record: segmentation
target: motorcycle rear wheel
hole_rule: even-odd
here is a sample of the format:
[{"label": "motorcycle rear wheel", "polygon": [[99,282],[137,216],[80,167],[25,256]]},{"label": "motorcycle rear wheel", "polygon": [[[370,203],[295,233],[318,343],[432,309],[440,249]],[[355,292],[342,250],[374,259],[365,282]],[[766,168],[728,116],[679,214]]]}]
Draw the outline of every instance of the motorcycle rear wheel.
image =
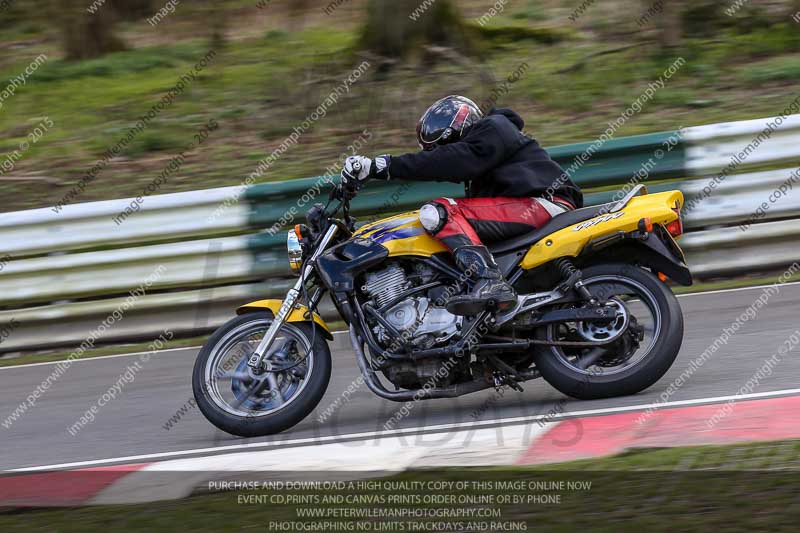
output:
[{"label": "motorcycle rear wheel", "polygon": [[[619,340],[608,345],[609,349],[569,349],[555,346],[538,349],[533,359],[543,378],[563,394],[582,400],[606,398],[635,394],[652,386],[669,370],[677,356],[683,340],[683,315],[677,299],[668,286],[650,272],[636,266],[625,264],[604,264],[583,269],[583,280],[593,294],[603,301],[617,296],[617,292],[628,292],[626,297],[613,299],[618,302],[623,302],[627,311],[632,308],[649,310],[654,318],[652,326],[640,323],[633,312],[624,320],[624,327],[628,329]],[[548,341],[559,340],[594,341],[613,337],[613,323],[605,327],[576,324],[573,328],[551,325],[538,331],[537,337]],[[641,355],[638,350],[647,336],[647,330],[651,333],[652,340]],[[632,332],[640,330],[643,339],[639,340]]]}]

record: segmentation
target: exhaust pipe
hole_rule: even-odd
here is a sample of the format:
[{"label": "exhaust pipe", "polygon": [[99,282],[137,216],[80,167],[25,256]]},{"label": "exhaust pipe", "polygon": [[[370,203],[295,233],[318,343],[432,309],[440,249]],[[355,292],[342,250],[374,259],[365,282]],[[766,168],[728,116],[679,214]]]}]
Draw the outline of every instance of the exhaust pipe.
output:
[{"label": "exhaust pipe", "polygon": [[[444,388],[436,388],[412,390],[389,391],[382,385],[378,377],[372,369],[363,350],[363,344],[355,331],[355,327],[351,325],[349,330],[351,343],[355,351],[359,368],[369,389],[380,397],[392,401],[401,402],[425,399],[431,399],[452,398],[494,387],[494,385],[484,380],[476,380],[471,382],[459,384]],[[533,379],[539,375],[537,373],[528,379]]]}]

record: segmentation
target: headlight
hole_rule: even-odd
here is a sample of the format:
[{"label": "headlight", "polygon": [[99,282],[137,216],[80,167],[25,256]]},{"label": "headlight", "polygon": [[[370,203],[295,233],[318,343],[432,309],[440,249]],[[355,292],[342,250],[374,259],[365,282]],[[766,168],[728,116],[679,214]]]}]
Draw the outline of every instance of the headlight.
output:
[{"label": "headlight", "polygon": [[292,271],[296,273],[300,273],[302,266],[302,259],[303,251],[297,235],[294,228],[287,233],[287,244],[289,264]]}]

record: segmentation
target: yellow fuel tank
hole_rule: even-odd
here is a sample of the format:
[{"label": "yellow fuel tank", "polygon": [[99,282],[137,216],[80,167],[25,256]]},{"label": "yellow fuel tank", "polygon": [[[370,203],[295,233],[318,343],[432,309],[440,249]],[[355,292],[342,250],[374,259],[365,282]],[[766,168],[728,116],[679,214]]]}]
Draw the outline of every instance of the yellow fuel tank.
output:
[{"label": "yellow fuel tank", "polygon": [[389,256],[396,256],[409,255],[425,257],[429,257],[435,254],[449,251],[443,244],[429,235],[424,229],[419,221],[418,211],[399,214],[364,225],[355,232],[354,237],[366,239],[380,244],[389,250]]}]

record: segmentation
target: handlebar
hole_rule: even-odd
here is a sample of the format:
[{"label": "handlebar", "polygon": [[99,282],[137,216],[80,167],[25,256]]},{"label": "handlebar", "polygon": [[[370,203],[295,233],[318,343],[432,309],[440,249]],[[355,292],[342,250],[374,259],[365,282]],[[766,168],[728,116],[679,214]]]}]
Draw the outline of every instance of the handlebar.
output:
[{"label": "handlebar", "polygon": [[325,215],[328,219],[332,219],[336,213],[341,210],[345,224],[352,229],[355,221],[350,215],[350,202],[355,191],[347,191],[345,186],[342,184],[336,184],[331,190],[329,197],[329,204],[334,200],[338,200],[339,202],[333,209],[328,210],[326,205]]}]

